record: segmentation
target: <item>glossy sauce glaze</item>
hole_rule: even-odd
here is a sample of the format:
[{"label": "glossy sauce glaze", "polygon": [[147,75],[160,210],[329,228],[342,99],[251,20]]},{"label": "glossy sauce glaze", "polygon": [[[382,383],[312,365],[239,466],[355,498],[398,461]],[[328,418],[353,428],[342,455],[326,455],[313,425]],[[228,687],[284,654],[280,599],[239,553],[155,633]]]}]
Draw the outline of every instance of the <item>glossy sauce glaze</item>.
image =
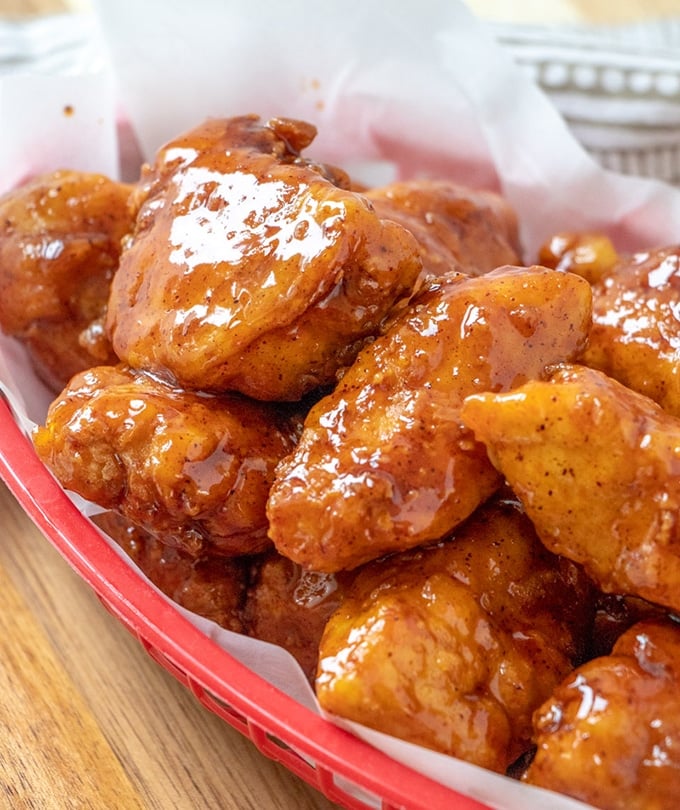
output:
[{"label": "glossy sauce glaze", "polygon": [[278,645],[293,655],[309,681],[313,684],[319,655],[319,642],[328,619],[342,603],[351,575],[344,574],[340,575],[306,571],[292,561],[272,550],[252,560],[250,564],[249,583],[243,615],[245,632],[252,637]]},{"label": "glossy sauce glaze", "polygon": [[596,370],[567,364],[555,370],[548,381],[532,381],[511,393],[486,393],[468,397],[462,409],[463,421],[485,445],[494,464],[521,500],[541,539],[552,550],[582,564],[604,592],[636,596],[679,611],[680,597],[677,585],[680,580],[680,422],[653,402]]},{"label": "glossy sauce glaze", "polygon": [[196,555],[208,550],[233,555],[257,552],[269,547],[265,506],[276,463],[293,448],[298,434],[299,420],[271,406],[232,395],[214,396],[172,388],[144,374],[121,367],[98,367],[76,376],[50,407],[45,426],[38,429],[34,439],[38,453],[66,487],[107,509],[114,510],[163,541]]},{"label": "glossy sauce glaze", "polygon": [[632,389],[644,394],[657,402],[670,413],[680,417],[680,247],[670,247],[647,253],[641,253],[621,262],[594,287],[593,326],[584,360],[589,366],[600,369]]},{"label": "glossy sauce glaze", "polygon": [[415,236],[423,262],[423,275],[439,277],[454,269],[475,276],[503,266],[520,264],[521,258],[517,218],[514,211],[500,195],[487,191],[474,190],[452,182],[432,180],[410,180],[368,190],[364,193],[380,217],[398,222]]},{"label": "glossy sauce glaze", "polygon": [[577,567],[545,551],[516,501],[499,497],[481,508],[449,537],[433,547],[401,553],[357,569],[354,581],[348,585],[341,606],[331,617],[321,640],[316,690],[322,708],[408,740],[502,772],[531,746],[531,714],[582,656],[594,613],[593,588]]},{"label": "glossy sauce glaze", "polygon": [[298,448],[279,466],[268,504],[271,536],[279,551],[309,569],[332,571],[350,568],[391,551],[408,548],[442,537],[497,488],[501,479],[488,460],[485,449],[461,423],[459,409],[465,397],[477,391],[507,390],[543,373],[546,366],[581,352],[590,324],[590,286],[581,278],[544,269],[506,267],[474,279],[457,273],[441,278],[414,298],[408,310],[394,319],[381,337],[363,351],[335,389],[309,412]]},{"label": "glossy sauce glaze", "polygon": [[565,272],[577,273],[593,284],[599,281],[613,270],[620,258],[612,242],[606,235],[595,232],[561,232],[554,235],[539,248],[537,260],[538,264]]},{"label": "glossy sauce glaze", "polygon": [[232,557],[216,554],[201,554],[195,556],[182,549],[161,541],[115,512],[107,511],[94,516],[93,521],[123,549],[149,580],[176,603],[195,614],[215,622],[226,629],[236,632],[244,632],[242,616],[247,584],[248,560],[243,557]]},{"label": "glossy sauce glaze", "polygon": [[102,175],[70,171],[56,171],[36,178],[0,199],[0,328],[23,342],[38,373],[51,389],[59,391],[72,375],[95,364],[117,361],[103,328],[110,283],[118,265],[122,239],[132,229],[134,220],[128,204],[133,187],[110,180]]},{"label": "glossy sauce glaze", "polygon": [[261,400],[292,400],[333,379],[339,368],[350,363],[366,338],[374,334],[394,305],[410,295],[422,266],[413,236],[395,223],[380,220],[364,197],[345,188],[346,175],[302,160],[298,151],[310,142],[315,129],[297,122],[275,120],[264,126],[253,116],[222,121],[210,121],[164,148],[139,189],[137,227],[121,259],[121,267],[112,285],[108,327],[116,353],[133,367],[148,369],[185,387],[219,391],[233,388]]},{"label": "glossy sauce glaze", "polygon": [[567,794],[604,810],[665,810],[676,805],[680,764],[680,694],[677,681],[680,670],[680,625],[669,621],[645,621],[631,627],[616,643],[610,655],[598,658],[582,666],[566,679],[536,714],[537,753],[525,777],[528,782]]}]

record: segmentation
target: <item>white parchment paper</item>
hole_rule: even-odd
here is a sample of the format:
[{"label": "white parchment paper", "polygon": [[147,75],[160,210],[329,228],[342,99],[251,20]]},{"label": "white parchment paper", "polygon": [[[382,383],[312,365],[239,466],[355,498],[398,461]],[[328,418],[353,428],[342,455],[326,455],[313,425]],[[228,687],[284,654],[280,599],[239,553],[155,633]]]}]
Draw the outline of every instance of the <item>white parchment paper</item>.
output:
[{"label": "white parchment paper", "polygon": [[123,99],[147,159],[161,143],[206,117],[250,112],[303,118],[317,124],[320,133],[310,153],[345,166],[363,166],[375,161],[391,163],[399,176],[440,175],[489,186],[498,181],[520,215],[524,243],[529,254],[556,229],[598,228],[611,234],[623,249],[665,242],[680,230],[680,197],[675,189],[655,181],[620,176],[602,170],[576,141],[554,107],[459,0],[342,0],[324,2],[263,0],[197,0],[189,6],[180,0],[148,0],[142,6],[133,0],[96,0]]},{"label": "white parchment paper", "polygon": [[86,15],[64,15],[27,22],[0,22],[0,192],[6,191],[29,177],[42,172],[65,167],[117,176],[119,169],[117,130],[118,110],[113,72],[98,34],[96,21]]},{"label": "white parchment paper", "polygon": [[[601,229],[611,234],[622,249],[638,249],[675,241],[680,231],[680,192],[656,182],[618,176],[601,170],[575,141],[555,109],[460,2],[449,0],[386,3],[375,0],[327,0],[321,3],[272,0],[145,0],[97,0],[97,15],[111,62],[77,70],[31,71],[29,64],[0,75],[0,175],[4,189],[37,172],[66,166],[116,175],[120,109],[131,124],[146,160],[167,140],[208,117],[250,113],[296,117],[316,123],[320,134],[309,154],[350,169],[360,179],[445,175],[478,186],[501,188],[519,212],[527,260],[531,260],[538,244],[559,229]],[[353,724],[341,722],[363,738],[441,782],[503,810],[571,810],[584,806]],[[295,662],[285,651],[229,633],[196,616],[191,620],[245,664],[314,711],[316,701]],[[42,418],[49,397],[33,375],[21,348],[5,337],[0,340],[0,384],[26,430]]]}]

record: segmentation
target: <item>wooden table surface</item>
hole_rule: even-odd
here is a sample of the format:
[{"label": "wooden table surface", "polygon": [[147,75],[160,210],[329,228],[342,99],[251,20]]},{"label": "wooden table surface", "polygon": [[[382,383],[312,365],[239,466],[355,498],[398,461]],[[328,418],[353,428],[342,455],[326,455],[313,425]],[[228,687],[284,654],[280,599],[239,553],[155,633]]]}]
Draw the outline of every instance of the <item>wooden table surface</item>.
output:
[{"label": "wooden table surface", "polygon": [[337,807],[314,789],[260,753],[245,737],[207,710],[188,691],[149,657],[137,640],[100,604],[99,600],[28,519],[4,484],[0,484],[0,765],[0,809],[62,810],[66,808],[192,810],[219,808],[225,810],[319,810]]},{"label": "wooden table surface", "polygon": [[[263,756],[247,739],[201,706],[193,696],[149,657],[138,642],[105,610],[88,586],[77,576],[28,519],[4,485],[0,484],[0,747],[0,808],[54,810],[73,808],[192,810],[219,808],[223,810],[319,810],[336,806],[282,767]],[[562,19],[578,18],[585,13],[600,21],[610,9],[619,20],[657,12],[680,12],[678,0],[611,2],[557,2]],[[13,14],[74,7],[66,0],[0,0],[0,14]],[[480,13],[519,6],[475,0]],[[546,5],[528,3],[525,19],[534,19]]]}]

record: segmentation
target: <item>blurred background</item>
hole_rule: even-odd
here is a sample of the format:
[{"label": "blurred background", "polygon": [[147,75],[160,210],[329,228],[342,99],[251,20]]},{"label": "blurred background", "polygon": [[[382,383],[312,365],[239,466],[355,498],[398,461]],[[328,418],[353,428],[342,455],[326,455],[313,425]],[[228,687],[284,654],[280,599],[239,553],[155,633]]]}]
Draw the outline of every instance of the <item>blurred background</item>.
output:
[{"label": "blurred background", "polygon": [[[551,99],[578,140],[602,166],[627,174],[655,177],[672,184],[680,184],[680,0],[466,0],[469,7],[489,24],[497,39]],[[14,25],[30,24],[31,18],[44,13],[87,13],[95,0],[0,0],[0,17]],[[5,70],[17,63],[16,50],[2,52],[8,38],[0,39],[0,70]],[[54,46],[54,56],[64,54],[64,39]],[[71,31],[71,48],[79,47]]]},{"label": "blurred background", "polygon": [[[599,24],[624,23],[654,17],[667,17],[680,16],[680,0],[468,0],[467,4],[480,16],[495,21],[507,22],[567,24],[583,22]],[[0,0],[0,13],[11,16],[28,16],[46,11],[58,13],[68,11],[83,11],[91,8],[90,0]]]}]

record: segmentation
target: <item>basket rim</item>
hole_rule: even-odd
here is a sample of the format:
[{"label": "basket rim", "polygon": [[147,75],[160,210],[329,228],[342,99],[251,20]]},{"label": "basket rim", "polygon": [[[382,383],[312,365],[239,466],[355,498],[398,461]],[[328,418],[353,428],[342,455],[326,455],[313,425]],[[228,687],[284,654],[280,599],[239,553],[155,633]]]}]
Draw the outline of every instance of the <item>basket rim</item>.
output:
[{"label": "basket rim", "polygon": [[[383,805],[418,810],[488,810],[488,806],[438,782],[393,759],[373,746],[316,714],[290,697],[239,661],[191,623],[142,576],[107,544],[93,524],[84,517],[56,479],[38,457],[30,440],[19,427],[5,398],[0,396],[0,476],[28,516],[72,568],[95,592],[119,621],[149,649],[158,651],[182,673],[219,701],[226,703],[245,718],[313,762],[315,766],[327,769],[382,800]],[[343,792],[335,784],[332,797],[335,802]]]}]

